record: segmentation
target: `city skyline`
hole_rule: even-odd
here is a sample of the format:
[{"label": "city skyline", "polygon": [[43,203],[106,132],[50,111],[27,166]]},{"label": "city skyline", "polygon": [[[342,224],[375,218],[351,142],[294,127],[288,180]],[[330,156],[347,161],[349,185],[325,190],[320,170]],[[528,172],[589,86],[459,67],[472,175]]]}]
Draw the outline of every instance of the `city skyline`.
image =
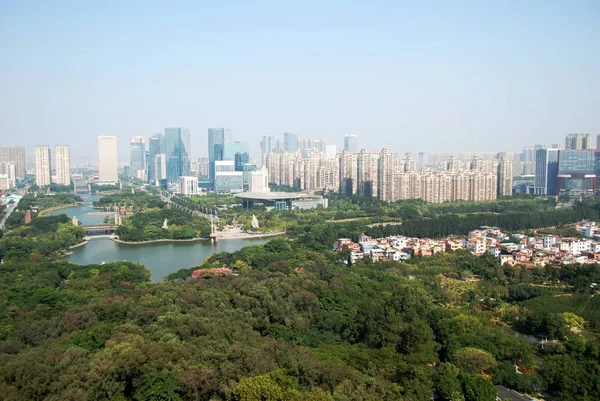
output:
[{"label": "city skyline", "polygon": [[[551,4],[536,1],[512,4],[494,3],[410,4],[386,1],[374,4],[283,4],[268,1],[259,5],[239,4],[234,10],[223,5],[186,3],[167,9],[157,4],[134,3],[87,4],[74,8],[65,4],[40,2],[3,4],[0,16],[0,47],[5,61],[0,67],[0,84],[5,95],[0,101],[0,129],[7,145],[24,145],[31,156],[35,145],[50,137],[60,143],[70,143],[72,162],[95,159],[94,144],[96,135],[118,136],[119,160],[126,163],[129,137],[140,135],[146,138],[166,127],[181,126],[191,129],[192,157],[206,156],[207,128],[224,126],[251,144],[251,154],[257,154],[261,136],[291,132],[306,138],[322,138],[341,149],[344,135],[355,134],[379,145],[398,153],[430,151],[518,151],[524,142],[561,141],[568,132],[599,134],[600,116],[594,110],[600,101],[598,20],[600,9],[597,3]],[[216,29],[226,23],[230,30]]]}]

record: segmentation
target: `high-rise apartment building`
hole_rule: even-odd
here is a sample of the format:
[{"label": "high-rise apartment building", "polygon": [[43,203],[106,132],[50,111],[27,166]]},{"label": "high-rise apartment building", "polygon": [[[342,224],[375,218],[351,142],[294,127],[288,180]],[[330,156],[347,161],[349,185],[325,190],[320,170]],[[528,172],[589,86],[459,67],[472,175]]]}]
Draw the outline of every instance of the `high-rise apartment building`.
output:
[{"label": "high-rise apartment building", "polygon": [[537,195],[557,195],[558,179],[558,161],[559,149],[540,149],[536,151],[535,170],[535,176],[534,193]]},{"label": "high-rise apartment building", "polygon": [[394,181],[395,175],[398,170],[396,167],[395,158],[394,154],[390,152],[386,149],[382,149],[378,162],[378,199],[385,201],[394,201],[396,197]]},{"label": "high-rise apartment building", "polygon": [[178,183],[180,176],[189,176],[190,166],[191,141],[189,129],[177,128],[165,128],[165,149],[167,164],[167,181],[170,183]]},{"label": "high-rise apartment building", "polygon": [[575,134],[570,134],[566,136],[565,145],[565,150],[587,150],[592,149],[591,137],[589,133],[573,133]]},{"label": "high-rise apartment building", "polygon": [[101,183],[114,184],[118,182],[118,167],[117,144],[117,136],[98,136],[98,160],[99,180]]},{"label": "high-rise apartment building", "polygon": [[296,152],[298,149],[298,138],[297,134],[289,133],[284,133],[284,151],[289,152]]},{"label": "high-rise apartment building", "polygon": [[[328,190],[355,193],[366,196],[370,193],[385,201],[395,201],[405,199],[422,199],[428,202],[440,202],[462,200],[492,200],[497,198],[499,160],[486,160],[475,158],[473,169],[440,171],[441,170],[416,170],[416,162],[408,153],[405,159],[397,159],[394,154],[385,149],[378,153],[370,153],[365,151],[355,154],[345,151],[340,154],[334,159],[329,159],[324,152],[312,152],[303,156],[297,152],[268,153],[266,157],[266,167],[268,171],[270,183],[282,186],[293,186],[305,190]],[[510,176],[510,169],[506,165],[501,170],[506,176]],[[510,182],[511,177],[504,179],[504,183]]]},{"label": "high-rise apartment building", "polygon": [[40,186],[47,186],[51,184],[51,152],[49,146],[35,146],[35,161],[36,185]]},{"label": "high-rise apartment building", "polygon": [[356,135],[345,135],[344,140],[344,150],[348,151],[349,152],[354,153],[358,152],[357,137]]},{"label": "high-rise apartment building", "polygon": [[130,143],[129,151],[130,159],[130,176],[139,179],[143,179],[145,175],[146,165],[146,154],[145,141],[142,136],[132,136]]},{"label": "high-rise apartment building", "polygon": [[11,162],[0,162],[0,190],[7,190],[12,188],[16,186],[16,168],[15,163]]},{"label": "high-rise apartment building", "polygon": [[368,152],[363,149],[360,152],[357,157],[357,193],[359,196],[363,196],[371,198],[376,198],[378,191],[378,169],[379,153],[372,153]]},{"label": "high-rise apartment building", "polygon": [[71,185],[70,155],[70,151],[68,146],[64,145],[57,145],[55,148],[55,155],[56,177],[56,184],[63,185]]},{"label": "high-rise apartment building", "polygon": [[25,179],[26,169],[26,163],[25,150],[23,146],[0,146],[0,162],[9,163],[14,163],[15,167],[16,178],[20,180]]},{"label": "high-rise apartment building", "polygon": [[508,196],[512,195],[513,169],[512,162],[505,153],[499,155],[499,158],[497,170],[497,197]]},{"label": "high-rise apartment building", "polygon": [[353,195],[357,193],[358,186],[357,167],[357,154],[344,150],[339,157],[339,186],[340,184],[339,192],[348,195]]}]

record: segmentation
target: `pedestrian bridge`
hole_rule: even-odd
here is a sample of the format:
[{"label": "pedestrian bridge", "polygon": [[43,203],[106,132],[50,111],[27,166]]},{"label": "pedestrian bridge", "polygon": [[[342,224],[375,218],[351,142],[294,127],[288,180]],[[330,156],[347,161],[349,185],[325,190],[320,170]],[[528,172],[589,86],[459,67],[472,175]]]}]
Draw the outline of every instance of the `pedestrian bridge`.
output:
[{"label": "pedestrian bridge", "polygon": [[87,235],[89,236],[100,235],[112,234],[116,230],[118,226],[113,224],[99,224],[97,225],[85,225],[81,227],[85,229]]}]

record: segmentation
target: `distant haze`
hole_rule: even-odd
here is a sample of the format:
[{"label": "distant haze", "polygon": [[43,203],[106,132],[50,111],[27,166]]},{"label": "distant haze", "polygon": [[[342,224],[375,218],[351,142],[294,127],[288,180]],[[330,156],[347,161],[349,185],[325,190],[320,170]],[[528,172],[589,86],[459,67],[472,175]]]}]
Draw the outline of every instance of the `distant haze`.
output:
[{"label": "distant haze", "polygon": [[118,135],[120,159],[128,161],[128,140],[136,134],[146,138],[171,126],[191,129],[193,157],[207,155],[207,127],[231,128],[234,139],[248,141],[253,156],[258,157],[258,142],[263,135],[283,136],[283,132],[296,132],[300,138],[322,138],[341,149],[345,133],[358,135],[358,148],[377,149],[385,147],[397,153],[425,151],[519,151],[525,144],[562,142],[569,132],[600,133],[600,1],[449,2],[343,1],[180,2],[114,1],[83,2],[5,1],[0,4],[0,144],[23,144],[31,155],[34,144],[70,144],[74,163],[87,156],[95,160],[97,135]]}]

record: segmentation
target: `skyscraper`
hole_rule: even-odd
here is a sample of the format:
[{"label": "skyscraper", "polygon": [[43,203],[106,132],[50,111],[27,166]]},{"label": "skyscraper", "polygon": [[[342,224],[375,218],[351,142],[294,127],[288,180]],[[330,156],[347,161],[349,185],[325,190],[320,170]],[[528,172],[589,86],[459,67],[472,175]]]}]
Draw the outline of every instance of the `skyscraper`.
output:
[{"label": "skyscraper", "polygon": [[51,184],[51,152],[49,146],[35,146],[35,165],[36,181],[36,185],[40,186],[46,186]]},{"label": "skyscraper", "polygon": [[497,197],[508,196],[512,195],[512,181],[513,177],[512,170],[512,162],[505,153],[499,155],[497,171]]},{"label": "skyscraper", "polygon": [[565,145],[565,149],[570,150],[585,150],[592,149],[591,136],[587,133],[573,133],[575,134],[570,134],[566,136]]},{"label": "skyscraper", "polygon": [[98,159],[99,181],[102,183],[116,183],[119,181],[118,176],[117,137],[115,136],[98,136]]},{"label": "skyscraper", "polygon": [[56,184],[63,185],[71,185],[70,162],[70,154],[69,147],[65,145],[57,145],[55,148],[55,154],[56,176]]},{"label": "skyscraper", "polygon": [[[165,155],[165,159],[166,161],[164,135],[158,133],[149,138],[149,151],[148,174],[148,181],[152,183],[158,178],[155,168],[156,164],[156,157],[161,154]],[[166,179],[166,172],[164,177],[160,179]]]},{"label": "skyscraper", "polygon": [[222,128],[208,128],[209,161],[210,166],[209,179],[211,188],[214,188],[215,182],[215,161],[234,161],[234,152],[233,145],[231,141],[231,134],[230,130]]},{"label": "skyscraper", "polygon": [[344,138],[344,150],[346,150],[352,153],[354,153],[358,152],[357,141],[357,136],[355,135],[346,135]]},{"label": "skyscraper", "polygon": [[265,161],[266,155],[275,148],[275,143],[272,136],[270,135],[266,135],[268,136],[263,136],[261,143],[261,158],[263,164]]},{"label": "skyscraper", "polygon": [[170,183],[179,183],[179,176],[188,176],[190,169],[190,153],[191,147],[190,136],[190,132],[188,129],[176,128],[165,128],[165,146],[167,161],[167,181]]},{"label": "skyscraper", "polygon": [[537,195],[557,195],[558,161],[559,149],[536,149],[535,172],[535,178],[534,193]]},{"label": "skyscraper", "polygon": [[130,147],[130,176],[136,178],[142,179],[145,174],[145,151],[145,142],[143,136],[135,136],[131,138]]},{"label": "skyscraper", "polygon": [[242,166],[249,163],[250,161],[248,147],[248,143],[239,141],[234,141],[234,151],[235,171],[242,171]]},{"label": "skyscraper", "polygon": [[291,152],[296,152],[298,149],[298,138],[297,134],[289,133],[284,133],[284,151]]}]

